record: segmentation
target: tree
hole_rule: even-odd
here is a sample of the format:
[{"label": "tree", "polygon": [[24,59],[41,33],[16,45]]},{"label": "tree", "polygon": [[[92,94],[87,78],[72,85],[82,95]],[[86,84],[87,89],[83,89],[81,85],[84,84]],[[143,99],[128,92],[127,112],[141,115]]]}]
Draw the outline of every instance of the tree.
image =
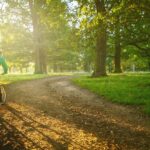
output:
[{"label": "tree", "polygon": [[106,74],[106,46],[107,42],[106,25],[105,26],[104,21],[102,17],[104,16],[106,12],[104,0],[95,0],[95,2],[98,18],[98,24],[97,37],[96,48],[96,52],[95,67],[93,75],[95,77],[101,76],[105,76]]},{"label": "tree", "polygon": [[[139,59],[144,59],[142,58],[149,60],[150,56],[150,44],[149,37],[150,33],[149,24],[150,19],[149,10],[149,4],[148,0],[144,0],[142,1],[135,1],[133,2],[127,1],[124,6],[124,9],[122,9],[122,12],[124,12],[124,19],[122,24],[124,32],[123,43],[124,47],[132,47],[133,51],[134,52],[130,51],[130,53],[135,53],[140,56]],[[149,61],[144,61],[147,62],[149,67]]]},{"label": "tree", "polygon": [[38,13],[39,13],[40,5],[42,5],[42,3],[40,1],[36,0],[29,0],[29,4],[30,8],[32,21],[33,31],[34,44],[35,50],[35,74],[38,74],[47,73],[46,60],[46,55],[45,51],[42,46],[43,41],[41,33],[42,28],[41,27],[40,21],[40,17]]},{"label": "tree", "polygon": [[[106,54],[107,36],[107,28],[105,20],[106,14],[106,5],[104,0],[87,1],[81,0],[79,2],[80,13],[81,13],[79,21],[80,26],[85,32],[85,36],[82,37],[82,39],[86,39],[83,41],[87,41],[85,40],[90,39],[93,41],[89,43],[92,43],[91,50],[93,50],[95,52],[94,57],[94,70],[93,75],[94,77],[105,76],[106,74]],[[89,44],[85,44],[87,45],[89,46]],[[92,45],[95,44],[94,46]],[[87,48],[89,49],[89,47]]]}]

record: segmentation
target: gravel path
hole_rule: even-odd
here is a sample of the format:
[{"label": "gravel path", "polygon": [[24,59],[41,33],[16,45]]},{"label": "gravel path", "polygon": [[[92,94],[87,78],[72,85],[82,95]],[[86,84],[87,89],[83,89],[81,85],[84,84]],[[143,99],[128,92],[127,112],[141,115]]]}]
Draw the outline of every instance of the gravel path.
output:
[{"label": "gravel path", "polygon": [[150,150],[150,118],[144,115],[138,111],[138,108],[131,108],[128,106],[123,106],[111,103],[85,90],[75,86],[70,81],[71,77],[63,76],[58,76],[56,77],[52,77],[30,81],[23,82],[9,85],[7,88],[7,104],[3,106],[0,106],[0,150],[76,150]]}]

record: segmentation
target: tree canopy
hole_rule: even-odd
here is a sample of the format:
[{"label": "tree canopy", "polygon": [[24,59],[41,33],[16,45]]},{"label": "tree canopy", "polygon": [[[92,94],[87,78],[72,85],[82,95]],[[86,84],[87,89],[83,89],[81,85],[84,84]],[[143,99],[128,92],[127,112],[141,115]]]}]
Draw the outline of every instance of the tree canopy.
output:
[{"label": "tree canopy", "polygon": [[93,76],[103,76],[107,74],[107,72],[119,72],[131,70],[131,66],[135,65],[136,69],[145,71],[150,69],[150,37],[149,39],[150,31],[149,25],[150,20],[149,9],[150,4],[148,0],[139,1],[123,0],[112,1],[100,0],[56,0],[17,0],[13,1],[9,0],[0,0],[0,49],[3,50],[9,64],[9,68],[10,72],[14,68],[19,68],[20,72],[25,67],[27,71],[31,66],[35,73],[46,73],[50,71],[58,72],[63,71],[81,71],[81,70],[93,72]]}]

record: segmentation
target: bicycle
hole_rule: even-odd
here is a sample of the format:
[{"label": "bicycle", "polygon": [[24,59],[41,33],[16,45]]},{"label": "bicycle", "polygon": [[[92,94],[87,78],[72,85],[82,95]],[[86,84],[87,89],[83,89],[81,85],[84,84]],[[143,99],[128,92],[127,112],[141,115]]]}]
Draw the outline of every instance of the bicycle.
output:
[{"label": "bicycle", "polygon": [[5,89],[3,85],[0,85],[0,105],[7,103],[6,102],[6,93]]}]

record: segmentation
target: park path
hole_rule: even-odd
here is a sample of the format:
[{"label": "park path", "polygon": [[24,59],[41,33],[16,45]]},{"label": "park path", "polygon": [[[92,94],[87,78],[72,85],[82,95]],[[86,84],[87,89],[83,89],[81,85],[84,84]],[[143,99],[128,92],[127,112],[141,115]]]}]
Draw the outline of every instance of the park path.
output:
[{"label": "park path", "polygon": [[71,82],[71,77],[63,76],[57,76],[55,77],[51,77],[29,81],[25,81],[20,83],[12,84],[7,87],[7,104],[0,107],[0,150],[76,150],[150,150],[150,118],[144,115],[138,111],[138,108],[131,108],[128,106],[123,106],[111,103],[83,89],[74,86]]}]

